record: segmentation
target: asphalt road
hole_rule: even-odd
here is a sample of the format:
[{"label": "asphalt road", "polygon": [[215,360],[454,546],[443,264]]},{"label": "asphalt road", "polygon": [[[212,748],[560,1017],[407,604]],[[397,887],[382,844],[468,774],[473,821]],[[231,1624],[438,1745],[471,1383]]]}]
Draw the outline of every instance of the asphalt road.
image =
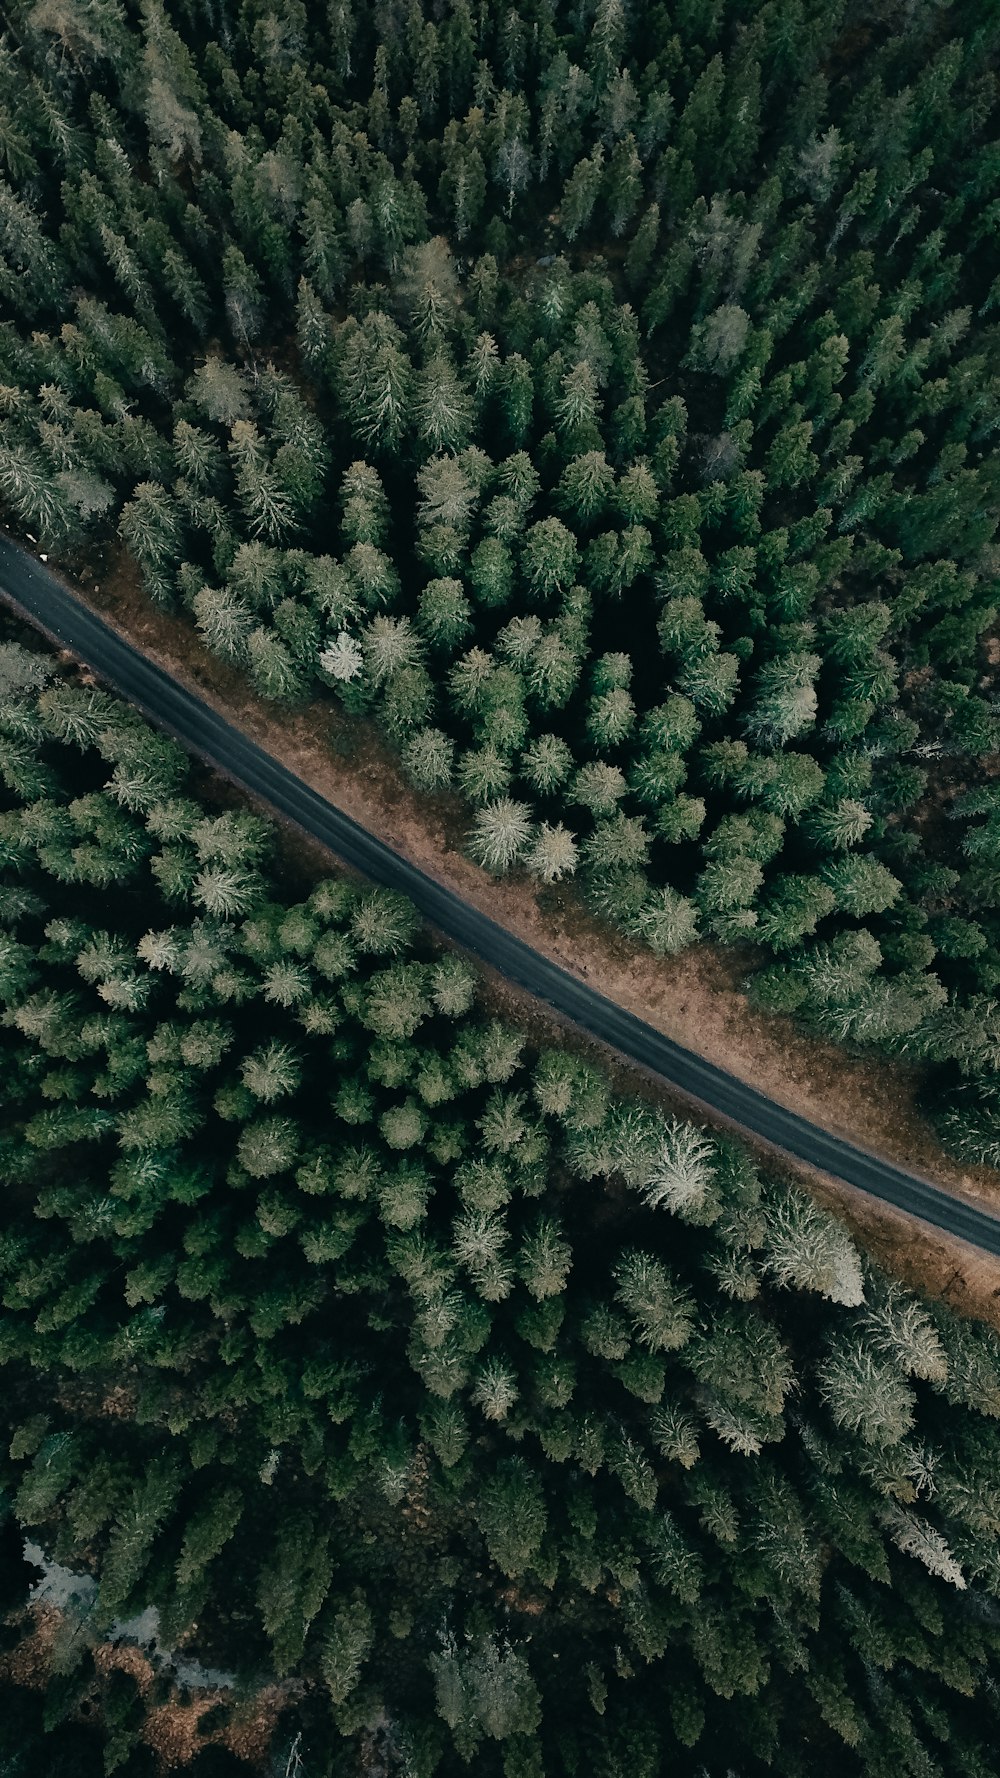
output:
[{"label": "asphalt road", "polygon": [[786,1153],[992,1253],[1000,1255],[1000,1218],[871,1152],[858,1148],[765,1096],[750,1085],[681,1046],[568,973],[418,869],[339,810],[120,637],[77,600],[38,559],[0,535],[0,596],[85,662],[156,724],[289,818],[368,879],[404,892],[436,929],[626,1058],[631,1059],[712,1111]]}]

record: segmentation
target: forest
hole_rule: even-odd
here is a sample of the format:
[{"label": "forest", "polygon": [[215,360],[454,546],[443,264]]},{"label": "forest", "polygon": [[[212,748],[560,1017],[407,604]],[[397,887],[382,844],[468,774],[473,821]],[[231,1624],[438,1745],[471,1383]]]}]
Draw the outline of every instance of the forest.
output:
[{"label": "forest", "polygon": [[[400,898],[329,874],[291,900],[275,867],[275,833],[258,815],[204,801],[184,753],[127,707],[16,634],[0,647],[0,716],[8,791],[1,819],[0,1038],[5,1111],[0,1251],[5,1648],[24,1638],[24,1571],[15,1526],[58,1563],[98,1578],[98,1596],[80,1623],[67,1618],[30,1657],[46,1674],[42,1734],[103,1713],[103,1772],[141,1778],[163,1770],[164,1680],[108,1660],[115,1625],[155,1606],[162,1640],[254,1684],[269,1676],[301,1738],[303,1774],[481,1772],[507,1778],[729,1771],[735,1745],[742,1773],[987,1774],[996,1742],[1000,1607],[1000,1337],[909,1292],[865,1261],[845,1229],[735,1143],[612,1090],[603,1072],[571,1050],[538,1046],[487,1009],[471,965],[434,947]],[[215,1756],[241,1701],[222,1696],[202,1735]]]},{"label": "forest", "polygon": [[996,639],[998,193],[997,22],[978,3],[679,0],[676,6],[387,0],[375,5],[211,1],[14,0],[0,45],[1,504],[10,524],[70,565],[126,551],[154,601],[187,615],[203,640],[270,700],[294,702],[312,688],[376,722],[421,792],[454,787],[468,802],[468,849],[487,870],[525,869],[543,885],[577,876],[594,911],[662,955],[703,940],[750,946],[752,996],[832,1039],[925,1063],[928,1107],[966,1162],[1000,1163]]},{"label": "forest", "polygon": [[[850,1049],[921,1064],[926,1108],[962,1162],[1000,1167],[1000,649],[999,20],[976,0],[114,0],[8,0],[0,20],[0,522],[71,575],[122,571],[277,707],[319,696],[389,741],[414,791],[463,798],[468,853],[485,871],[577,885],[593,913],[661,957],[700,943],[740,946],[752,1001]],[[1000,1340],[885,1276],[811,1199],[736,1143],[620,1090],[574,1048],[547,1047],[493,1012],[470,964],[435,945],[404,901],[334,874],[298,881],[266,819],[224,799],[176,746],[5,618],[0,639],[0,1414],[0,1778],[46,1771],[159,1778],[192,1711],[191,1774],[687,1777],[985,1778],[995,1770],[1000,1622]],[[113,1658],[114,1626],[155,1606],[164,1648],[188,1648],[239,1683],[206,1713],[150,1664]],[[94,1607],[28,1648],[23,1537],[98,1585]],[[266,1691],[277,1715],[269,1752],[246,1763],[240,1724]]]}]

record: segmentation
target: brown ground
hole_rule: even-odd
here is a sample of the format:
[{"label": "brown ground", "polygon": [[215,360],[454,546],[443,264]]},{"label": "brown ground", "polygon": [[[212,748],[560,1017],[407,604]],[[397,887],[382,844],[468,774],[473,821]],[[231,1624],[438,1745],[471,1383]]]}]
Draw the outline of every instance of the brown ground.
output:
[{"label": "brown ground", "polygon": [[[295,1680],[264,1685],[238,1699],[225,1690],[201,1690],[192,1694],[189,1687],[178,1688],[162,1703],[147,1712],[142,1727],[142,1740],[157,1753],[163,1771],[188,1765],[203,1747],[220,1744],[249,1764],[264,1760],[282,1711],[301,1688]],[[56,1640],[66,1620],[64,1613],[51,1604],[32,1604],[16,1619],[21,1633],[13,1648],[0,1655],[0,1680],[45,1692],[50,1681]],[[155,1669],[140,1648],[127,1642],[101,1642],[91,1648],[96,1673],[105,1679],[115,1668],[131,1675],[143,1697],[152,1683]],[[99,1686],[95,1685],[81,1700],[74,1713],[75,1720],[93,1722],[99,1717],[101,1705]],[[229,1713],[226,1723],[206,1734],[199,1720],[219,1702],[227,1705]]]},{"label": "brown ground", "polygon": [[[1000,1175],[989,1169],[964,1168],[944,1152],[916,1105],[918,1069],[857,1058],[803,1033],[790,1019],[754,1011],[740,987],[746,964],[736,951],[703,944],[673,959],[658,959],[595,922],[572,885],[541,890],[521,875],[499,883],[471,863],[460,850],[466,820],[457,797],[425,797],[411,789],[372,724],[342,717],[332,700],[318,698],[291,711],[268,704],[249,690],[241,675],[212,656],[187,622],[152,607],[129,560],[119,553],[97,584],[84,573],[76,590],[117,629],[339,807],[421,868],[542,952],[672,1038],[751,1083],[768,1096],[856,1143],[1000,1211]],[[834,1181],[822,1185],[896,1270],[976,1312],[1000,1302],[1000,1264]],[[520,1020],[541,1020],[565,1041],[566,1027],[528,996],[495,979],[493,986]],[[294,852],[322,864],[323,849],[299,838]]]}]

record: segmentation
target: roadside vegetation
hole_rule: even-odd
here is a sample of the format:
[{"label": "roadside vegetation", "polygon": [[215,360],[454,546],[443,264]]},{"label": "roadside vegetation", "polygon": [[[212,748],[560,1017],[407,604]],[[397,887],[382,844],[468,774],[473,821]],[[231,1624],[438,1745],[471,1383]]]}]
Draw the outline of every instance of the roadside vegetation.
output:
[{"label": "roadside vegetation", "polygon": [[420,789],[455,787],[468,803],[468,850],[489,871],[527,870],[542,884],[578,875],[597,913],[665,955],[707,938],[757,945],[756,1002],[795,1013],[822,1036],[928,1062],[941,1131],[966,1162],[998,1164],[995,643],[997,488],[996,26],[977,5],[758,4],[446,6],[176,5],[14,1],[0,46],[1,495],[8,521],[72,564],[122,538],[155,601],[186,613],[210,647],[278,703],[322,685],[349,710],[371,712]]},{"label": "roadside vegetation", "polygon": [[[766,1176],[741,1146],[612,1092],[599,1069],[478,1010],[474,970],[431,946],[404,900],[330,876],[290,899],[271,867],[272,829],[255,814],[200,805],[184,754],[109,693],[79,683],[48,654],[10,640],[0,647],[0,726],[8,787],[1,816],[0,1073],[3,1083],[0,1357],[3,1367],[4,1608],[24,1599],[15,1525],[59,1563],[98,1578],[97,1604],[55,1636],[43,1662],[45,1726],[104,1716],[106,1771],[151,1774],[164,1688],[106,1660],[108,1626],[155,1605],[163,1647],[186,1646],[204,1663],[283,1683],[307,1778],[349,1770],[505,1774],[724,1772],[738,1747],[741,1771],[980,1774],[992,1756],[1000,1578],[1000,1340],[881,1275],[809,1197]],[[205,1723],[208,1738],[236,1707],[224,1694]],[[15,1648],[27,1627],[15,1609],[2,1635]]]}]

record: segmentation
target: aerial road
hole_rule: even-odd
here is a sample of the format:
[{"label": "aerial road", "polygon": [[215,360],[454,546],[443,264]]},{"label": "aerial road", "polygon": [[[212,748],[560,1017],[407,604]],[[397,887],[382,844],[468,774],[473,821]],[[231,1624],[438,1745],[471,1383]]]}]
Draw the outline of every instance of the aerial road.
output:
[{"label": "aerial road", "polygon": [[843,1139],[758,1092],[754,1087],[671,1040],[538,952],[412,864],[341,811],[133,647],[78,600],[42,562],[6,538],[0,537],[0,596],[84,662],[160,727],[289,819],[368,879],[405,893],[434,928],[602,1042],[740,1128],[796,1158],[991,1253],[1000,1255],[1000,1219],[973,1203]]}]

